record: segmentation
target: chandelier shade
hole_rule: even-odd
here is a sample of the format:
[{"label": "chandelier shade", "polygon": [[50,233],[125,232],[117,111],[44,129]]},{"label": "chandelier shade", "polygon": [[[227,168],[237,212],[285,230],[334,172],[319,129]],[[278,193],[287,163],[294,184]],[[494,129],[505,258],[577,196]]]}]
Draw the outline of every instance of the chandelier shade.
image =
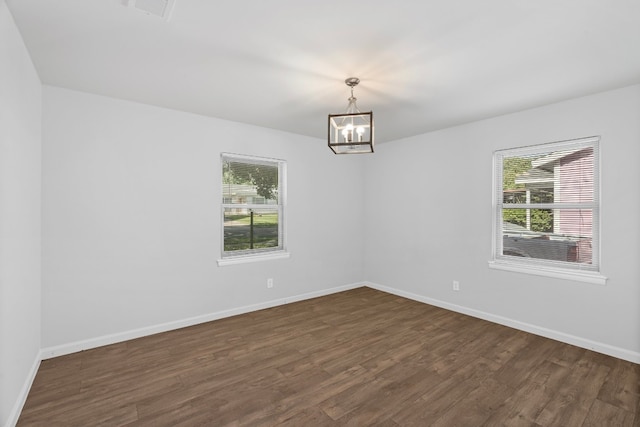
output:
[{"label": "chandelier shade", "polygon": [[328,114],[328,147],[336,154],[362,154],[374,152],[374,125],[372,112],[360,112],[356,104],[357,99],[353,96],[353,89],[359,82],[358,78],[353,77],[345,80],[345,84],[351,88],[351,97],[347,100],[349,101],[346,112],[342,114]]}]

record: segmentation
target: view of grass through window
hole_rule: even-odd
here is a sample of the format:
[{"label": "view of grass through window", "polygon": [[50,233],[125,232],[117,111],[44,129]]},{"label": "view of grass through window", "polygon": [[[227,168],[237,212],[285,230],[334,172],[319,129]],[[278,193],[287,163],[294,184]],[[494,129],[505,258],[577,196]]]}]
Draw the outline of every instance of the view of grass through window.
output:
[{"label": "view of grass through window", "polygon": [[224,225],[224,251],[233,251],[278,247],[278,212],[259,210],[251,210],[247,213],[232,213],[225,210]]}]

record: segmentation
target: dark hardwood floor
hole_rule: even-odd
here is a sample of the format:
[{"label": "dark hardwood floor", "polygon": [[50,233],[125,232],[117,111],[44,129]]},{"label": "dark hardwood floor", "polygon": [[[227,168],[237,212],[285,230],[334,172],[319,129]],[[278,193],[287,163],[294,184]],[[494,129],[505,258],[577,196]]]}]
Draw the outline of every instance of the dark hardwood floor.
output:
[{"label": "dark hardwood floor", "polygon": [[43,361],[38,372],[19,421],[18,426],[223,426],[270,425],[307,426],[342,425],[365,426],[640,426],[640,365],[610,357],[364,287],[354,290],[190,327]]}]

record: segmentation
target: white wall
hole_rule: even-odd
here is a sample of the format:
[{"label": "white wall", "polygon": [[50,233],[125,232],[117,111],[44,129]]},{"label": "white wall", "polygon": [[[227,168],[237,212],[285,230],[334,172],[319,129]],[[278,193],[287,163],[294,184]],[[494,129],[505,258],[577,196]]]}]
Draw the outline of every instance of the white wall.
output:
[{"label": "white wall", "polygon": [[[333,155],[322,140],[53,87],[43,86],[43,348],[51,348],[112,335],[124,336],[129,331],[312,293],[359,282],[363,276],[362,244],[363,158]],[[291,255],[289,259],[220,267],[215,264],[220,255],[221,151],[278,158],[288,161],[288,245]],[[275,288],[266,289],[266,278],[274,278]]]},{"label": "white wall", "polygon": [[[547,334],[640,362],[640,191],[640,86],[638,85],[426,134],[379,146],[376,155],[366,163],[366,199],[365,276],[371,283],[392,288],[396,292],[487,317]],[[607,285],[603,286],[488,269],[487,262],[491,257],[492,195],[492,154],[493,150],[583,137],[601,135],[602,179],[602,273],[610,278]],[[452,292],[452,280],[460,280],[460,292]]]},{"label": "white wall", "polygon": [[[126,332],[278,300],[316,293],[362,281],[400,293],[634,360],[640,357],[639,227],[640,199],[637,193],[640,128],[640,86],[633,86],[380,145],[373,156],[333,156],[321,140],[47,86],[44,90],[43,205],[43,348],[53,348],[112,335],[126,339]],[[606,287],[489,269],[491,230],[492,153],[496,149],[589,136],[601,135],[602,179],[602,273],[610,278]],[[290,259],[217,268],[220,247],[220,216],[219,153],[225,151],[282,158],[289,162],[289,234]],[[450,291],[453,279],[461,281],[461,292]],[[276,287],[268,291],[265,284],[267,277],[275,278]]]},{"label": "white wall", "polygon": [[41,274],[40,262],[41,244],[41,85],[37,74],[4,0],[0,0],[0,425],[13,423],[26,396],[27,388],[38,366],[41,334],[40,324]]}]

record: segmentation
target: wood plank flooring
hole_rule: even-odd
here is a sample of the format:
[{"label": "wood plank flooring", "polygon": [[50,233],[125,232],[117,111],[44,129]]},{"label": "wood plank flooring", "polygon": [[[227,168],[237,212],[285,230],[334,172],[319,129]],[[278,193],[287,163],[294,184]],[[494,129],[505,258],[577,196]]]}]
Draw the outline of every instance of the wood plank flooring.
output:
[{"label": "wood plank flooring", "polygon": [[358,289],[238,316],[43,361],[18,422],[18,426],[397,426],[640,426],[640,365],[370,289]]}]

